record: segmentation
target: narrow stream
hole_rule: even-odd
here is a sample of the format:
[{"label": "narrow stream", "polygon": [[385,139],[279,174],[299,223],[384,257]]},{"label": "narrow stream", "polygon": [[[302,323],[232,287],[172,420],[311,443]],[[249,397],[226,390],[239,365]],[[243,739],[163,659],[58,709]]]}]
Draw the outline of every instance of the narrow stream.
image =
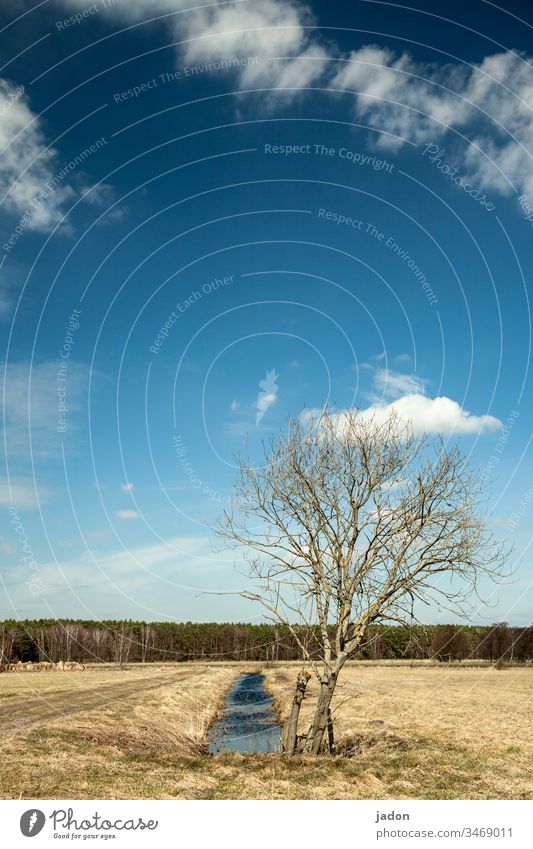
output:
[{"label": "narrow stream", "polygon": [[273,705],[273,700],[264,687],[264,674],[247,673],[239,676],[226,698],[223,714],[211,729],[209,736],[209,750],[211,754],[217,754],[223,751],[233,751],[243,753],[260,753],[277,752],[280,748],[281,729],[277,723]]}]

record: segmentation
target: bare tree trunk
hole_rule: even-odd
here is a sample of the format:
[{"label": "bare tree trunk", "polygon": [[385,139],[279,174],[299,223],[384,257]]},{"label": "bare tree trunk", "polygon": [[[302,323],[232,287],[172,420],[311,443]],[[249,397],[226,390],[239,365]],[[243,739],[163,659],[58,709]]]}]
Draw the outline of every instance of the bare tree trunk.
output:
[{"label": "bare tree trunk", "polygon": [[327,722],[328,740],[329,751],[333,756],[335,753],[335,748],[334,733],[333,720],[330,707],[328,710],[328,724]]},{"label": "bare tree trunk", "polygon": [[297,678],[296,688],[291,710],[290,716],[284,728],[283,741],[283,750],[285,754],[291,755],[295,752],[297,741],[297,732],[299,716],[301,704],[304,698],[307,685],[310,675],[306,672],[300,672]]},{"label": "bare tree trunk", "polygon": [[330,722],[332,723],[330,707],[331,702],[337,681],[338,671],[323,675],[322,677],[320,691],[312,722],[308,734],[304,749],[304,754],[310,754],[315,755],[319,754],[323,740],[324,734]]}]

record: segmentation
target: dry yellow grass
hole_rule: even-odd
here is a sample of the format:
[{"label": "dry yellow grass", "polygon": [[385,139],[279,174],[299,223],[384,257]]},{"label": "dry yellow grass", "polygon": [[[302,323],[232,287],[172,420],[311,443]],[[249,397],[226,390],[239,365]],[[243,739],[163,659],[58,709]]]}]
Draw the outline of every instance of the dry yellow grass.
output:
[{"label": "dry yellow grass", "polygon": [[[0,732],[3,736],[0,769],[0,797],[5,798],[518,798],[533,798],[533,742],[530,734],[533,687],[533,669],[473,669],[350,664],[343,675],[335,706],[342,705],[337,725],[338,738],[356,742],[357,754],[348,758],[284,759],[276,755],[249,755],[225,754],[215,758],[205,755],[205,734],[235,676],[257,666],[182,664],[130,668],[126,671],[96,667],[85,672],[9,674],[0,675]],[[281,715],[287,710],[298,667],[290,666],[263,670]],[[304,703],[303,729],[312,702]]]}]

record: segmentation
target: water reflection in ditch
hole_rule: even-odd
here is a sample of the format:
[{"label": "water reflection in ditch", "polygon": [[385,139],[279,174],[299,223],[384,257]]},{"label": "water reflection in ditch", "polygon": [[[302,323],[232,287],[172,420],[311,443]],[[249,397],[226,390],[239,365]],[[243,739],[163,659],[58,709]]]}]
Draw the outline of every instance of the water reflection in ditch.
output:
[{"label": "water reflection in ditch", "polygon": [[264,674],[246,673],[238,678],[227,696],[223,714],[212,728],[209,737],[209,750],[213,755],[223,751],[233,751],[243,753],[259,753],[278,752],[280,748],[281,729],[277,723],[272,698],[267,692],[264,686]]}]

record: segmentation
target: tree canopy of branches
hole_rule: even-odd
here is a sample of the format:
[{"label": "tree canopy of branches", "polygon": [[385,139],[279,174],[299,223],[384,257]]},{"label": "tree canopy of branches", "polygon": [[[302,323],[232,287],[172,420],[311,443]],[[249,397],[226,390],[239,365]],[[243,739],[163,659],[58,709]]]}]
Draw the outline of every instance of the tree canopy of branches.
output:
[{"label": "tree canopy of branches", "polygon": [[[319,417],[289,421],[288,431],[264,445],[263,463],[256,467],[241,458],[231,507],[220,516],[215,530],[230,544],[243,551],[252,582],[242,595],[261,604],[271,618],[288,628],[320,683],[318,700],[302,751],[313,755],[321,751],[326,727],[331,734],[331,702],[343,664],[361,648],[372,623],[415,621],[417,608],[432,601],[461,617],[469,613],[468,600],[477,592],[480,576],[502,577],[505,558],[504,547],[493,538],[480,517],[481,487],[476,473],[457,447],[416,434],[394,415],[382,422],[351,411],[337,415],[328,410]],[[318,634],[319,657],[312,656],[303,636],[311,625]],[[293,734],[287,749],[292,752],[297,742]]]}]

